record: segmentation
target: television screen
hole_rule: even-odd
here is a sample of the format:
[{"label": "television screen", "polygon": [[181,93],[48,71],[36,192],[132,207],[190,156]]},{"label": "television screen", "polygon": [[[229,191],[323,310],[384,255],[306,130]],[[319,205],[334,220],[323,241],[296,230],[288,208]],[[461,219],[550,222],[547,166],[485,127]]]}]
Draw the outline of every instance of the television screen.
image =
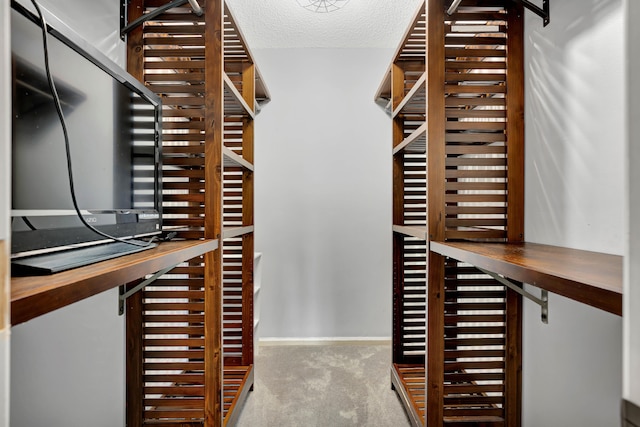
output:
[{"label": "television screen", "polygon": [[46,17],[51,30],[48,45],[51,72],[55,82],[68,131],[73,180],[70,182],[63,132],[45,72],[41,26],[37,17],[15,3],[11,18],[13,80],[12,109],[12,257],[17,257],[90,243],[102,242],[106,239],[82,224],[72,204],[72,184],[79,209],[89,224],[110,235],[120,238],[147,236],[161,232],[160,161],[160,139],[161,107],[159,99],[134,78],[52,17]]}]

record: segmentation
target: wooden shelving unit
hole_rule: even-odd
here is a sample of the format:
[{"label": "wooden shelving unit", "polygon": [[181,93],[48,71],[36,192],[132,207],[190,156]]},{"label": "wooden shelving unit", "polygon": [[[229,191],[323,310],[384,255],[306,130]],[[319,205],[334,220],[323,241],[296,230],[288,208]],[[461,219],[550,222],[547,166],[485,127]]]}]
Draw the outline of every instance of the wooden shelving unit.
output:
[{"label": "wooden shelving unit", "polygon": [[[204,16],[197,17],[186,4],[170,9],[131,32],[128,37],[128,69],[163,99],[163,185],[165,222],[182,240],[217,238],[220,246],[202,259],[196,258],[159,279],[130,300],[128,323],[128,389],[128,425],[232,425],[253,382],[253,228],[254,118],[270,96],[241,32],[224,0],[203,1]],[[128,6],[130,22],[160,5],[156,0],[133,0]]]},{"label": "wooden shelving unit", "polygon": [[486,242],[520,242],[523,238],[523,79],[521,6],[511,2],[498,3],[463,0],[455,13],[450,16],[445,13],[449,5],[443,0],[427,0],[417,10],[376,93],[375,100],[392,117],[393,187],[393,233],[394,300],[392,381],[414,426],[518,426],[520,422],[521,378],[521,296],[475,267],[431,250],[429,245],[467,240]]},{"label": "wooden shelving unit", "polygon": [[[376,102],[392,116],[394,173],[394,344],[392,381],[405,405],[413,426],[519,426],[521,422],[522,282],[615,314],[622,315],[622,257],[524,242],[524,89],[522,5],[517,2],[489,2],[462,0],[453,15],[445,13],[451,2],[428,0],[418,10],[376,92]],[[523,293],[542,306],[542,317],[545,321],[548,308],[546,298]],[[425,335],[426,347],[419,348],[416,339]],[[418,317],[420,307],[425,314]]]}]

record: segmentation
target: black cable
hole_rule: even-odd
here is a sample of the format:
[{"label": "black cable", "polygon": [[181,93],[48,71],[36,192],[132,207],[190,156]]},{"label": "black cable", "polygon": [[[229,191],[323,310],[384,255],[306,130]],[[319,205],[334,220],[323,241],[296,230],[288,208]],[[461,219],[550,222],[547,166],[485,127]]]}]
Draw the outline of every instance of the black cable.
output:
[{"label": "black cable", "polygon": [[37,229],[30,221],[26,216],[21,217],[21,218],[26,225],[33,231],[36,231]]},{"label": "black cable", "polygon": [[54,104],[62,127],[64,138],[66,154],[69,183],[69,187],[74,208],[81,222],[89,229],[101,236],[112,240],[140,247],[146,247],[151,245],[155,239],[155,237],[144,243],[140,243],[115,237],[101,231],[89,224],[82,215],[77,202],[75,191],[72,168],[72,162],[69,138],[66,123],[60,102],[59,96],[50,70],[49,59],[47,29],[47,24],[44,16],[36,0],[31,1],[38,14],[42,28],[44,55],[45,70],[50,90],[54,100]]}]

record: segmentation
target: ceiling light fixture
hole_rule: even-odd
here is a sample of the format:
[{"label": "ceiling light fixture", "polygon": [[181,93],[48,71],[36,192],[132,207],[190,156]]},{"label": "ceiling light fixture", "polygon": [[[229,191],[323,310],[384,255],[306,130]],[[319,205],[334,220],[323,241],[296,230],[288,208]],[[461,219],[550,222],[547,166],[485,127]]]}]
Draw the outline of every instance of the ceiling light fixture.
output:
[{"label": "ceiling light fixture", "polygon": [[313,12],[320,13],[326,13],[335,11],[341,8],[348,3],[349,0],[296,0],[300,6],[304,8]]}]

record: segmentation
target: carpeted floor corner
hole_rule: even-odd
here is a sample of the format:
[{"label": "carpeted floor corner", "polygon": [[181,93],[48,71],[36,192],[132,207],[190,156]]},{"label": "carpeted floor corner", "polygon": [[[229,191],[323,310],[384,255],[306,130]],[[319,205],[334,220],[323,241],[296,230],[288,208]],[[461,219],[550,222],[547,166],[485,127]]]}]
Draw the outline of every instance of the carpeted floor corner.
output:
[{"label": "carpeted floor corner", "polygon": [[254,389],[249,395],[238,421],[237,427],[345,427],[349,426],[368,427],[404,427],[410,425],[403,407],[395,392],[391,388],[390,376],[391,350],[389,345],[339,344],[303,346],[262,346],[255,360],[255,376]]}]

